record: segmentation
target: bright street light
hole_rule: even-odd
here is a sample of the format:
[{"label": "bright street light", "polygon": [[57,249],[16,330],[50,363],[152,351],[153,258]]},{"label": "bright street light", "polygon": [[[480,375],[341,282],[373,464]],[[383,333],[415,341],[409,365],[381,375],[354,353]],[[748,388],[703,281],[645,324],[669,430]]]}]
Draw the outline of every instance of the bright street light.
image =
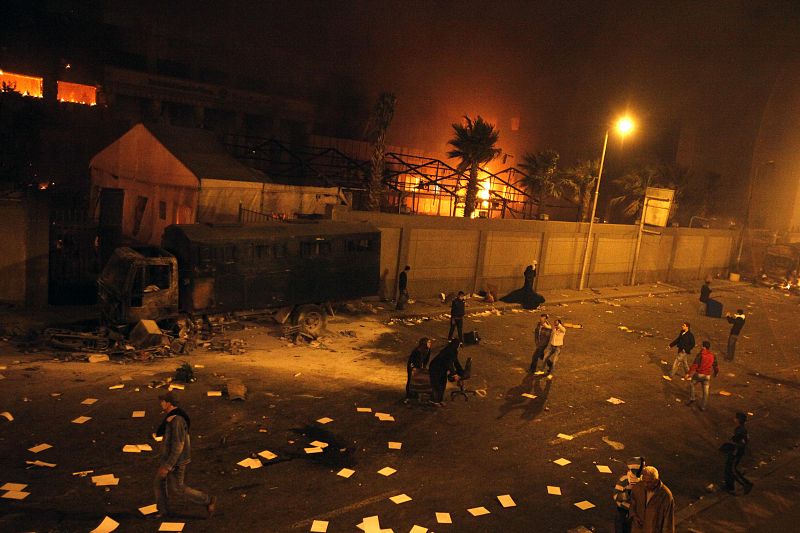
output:
[{"label": "bright street light", "polygon": [[[579,283],[579,290],[583,290],[585,287],[586,269],[587,270],[592,230],[595,217],[600,185],[606,152],[609,134],[609,129],[606,129],[598,174],[594,195],[593,202],[587,235]],[[614,127],[618,134],[623,137],[630,133],[635,127],[633,120],[626,115],[620,118],[614,123]]]}]

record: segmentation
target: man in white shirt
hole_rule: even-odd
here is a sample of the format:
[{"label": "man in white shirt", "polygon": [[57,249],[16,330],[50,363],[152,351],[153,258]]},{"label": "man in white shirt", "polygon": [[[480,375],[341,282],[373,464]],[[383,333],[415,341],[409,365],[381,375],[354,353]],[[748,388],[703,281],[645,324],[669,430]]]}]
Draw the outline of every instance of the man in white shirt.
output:
[{"label": "man in white shirt", "polygon": [[560,318],[555,320],[547,347],[545,351],[544,358],[545,363],[547,366],[547,379],[552,381],[554,367],[563,346],[566,330]]}]

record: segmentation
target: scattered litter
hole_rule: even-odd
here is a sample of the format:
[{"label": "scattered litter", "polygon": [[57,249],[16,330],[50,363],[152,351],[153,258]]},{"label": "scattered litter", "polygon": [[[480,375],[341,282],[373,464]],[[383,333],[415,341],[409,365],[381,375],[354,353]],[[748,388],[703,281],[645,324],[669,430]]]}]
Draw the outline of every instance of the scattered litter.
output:
[{"label": "scattered litter", "polygon": [[[169,391],[176,390],[185,390],[185,386],[183,384],[179,384],[173,382],[169,384],[168,389]],[[182,528],[182,523],[181,526]]]},{"label": "scattered litter", "polygon": [[87,360],[90,364],[91,363],[107,362],[111,360],[107,354],[91,354],[87,356]]},{"label": "scattered litter", "polygon": [[106,474],[104,475],[93,476],[91,479],[92,483],[98,486],[114,486],[119,484],[119,478],[115,477],[114,474]]},{"label": "scattered litter", "polygon": [[671,377],[666,375],[662,375],[662,379],[666,380],[667,381],[672,381],[672,379]]},{"label": "scattered litter", "polygon": [[313,533],[326,533],[328,526],[329,522],[327,521],[314,520],[309,531]]},{"label": "scattered litter", "polygon": [[28,486],[27,484],[11,483],[6,483],[0,487],[0,491],[22,491]]},{"label": "scattered litter", "polygon": [[119,523],[106,515],[98,526],[89,533],[109,533],[115,530],[119,527]]},{"label": "scattered litter", "polygon": [[85,416],[81,416],[77,418],[72,420],[71,422],[75,424],[82,424],[92,419],[89,417]]},{"label": "scattered litter", "polygon": [[394,417],[392,415],[385,413],[375,413],[375,416],[381,421],[395,421]]},{"label": "scattered litter", "polygon": [[0,497],[9,499],[22,500],[31,494],[29,492],[17,491],[7,491]]},{"label": "scattered litter", "polygon": [[604,465],[595,465],[597,469],[600,473],[612,473],[612,471],[608,466]]},{"label": "scattered litter", "polygon": [[535,370],[534,375],[544,375],[545,373],[545,371],[536,371]]},{"label": "scattered litter", "polygon": [[535,399],[537,396],[533,394],[529,393],[522,393],[521,396],[527,398],[531,399]]},{"label": "scattered litter", "polygon": [[435,514],[437,522],[437,523],[444,524],[452,524],[452,520],[450,514],[451,513],[441,512],[436,512]]},{"label": "scattered litter", "polygon": [[305,447],[304,450],[306,454],[322,453],[323,449],[319,447]]},{"label": "scattered litter", "polygon": [[152,504],[145,506],[141,507],[138,509],[141,514],[146,516],[157,512],[157,504]]},{"label": "scattered litter", "polygon": [[576,329],[581,329],[583,328],[582,324],[576,324],[568,322],[563,322],[562,324],[565,328]]},{"label": "scattered litter", "polygon": [[389,498],[393,503],[397,504],[401,504],[412,500],[413,499],[406,494],[401,494]]},{"label": "scattered litter", "polygon": [[660,360],[660,363],[663,365],[669,365],[669,363],[668,362],[664,360]]},{"label": "scattered litter", "polygon": [[334,421],[334,419],[328,417],[324,417],[317,420],[317,423],[322,424],[324,425]]},{"label": "scattered litter", "polygon": [[236,379],[232,379],[227,382],[225,387],[227,392],[228,400],[246,400],[247,388],[242,381]]},{"label": "scattered litter", "polygon": [[222,391],[216,390],[210,390],[212,391],[207,391],[207,397],[221,397],[222,395]]},{"label": "scattered litter", "polygon": [[80,403],[83,405],[92,405],[98,401],[98,399],[94,398],[87,398]]},{"label": "scattered litter", "polygon": [[564,458],[559,458],[561,459],[554,460],[553,462],[558,465],[563,467],[571,463],[571,461]]},{"label": "scattered litter", "polygon": [[158,530],[158,531],[173,532],[182,532],[185,524],[176,522],[162,522]]},{"label": "scattered litter", "polygon": [[471,515],[475,517],[490,514],[489,510],[482,506],[478,507],[472,508],[467,509],[467,510]]},{"label": "scattered litter", "polygon": [[242,467],[245,468],[255,469],[260,468],[263,466],[262,462],[256,458],[247,458],[238,462],[237,464]]},{"label": "scattered litter", "polygon": [[503,508],[513,507],[517,505],[509,494],[504,494],[506,495],[501,495],[497,496],[497,498]]},{"label": "scattered litter", "polygon": [[369,407],[358,407],[356,408],[357,412],[362,412],[367,413],[372,412],[372,409]]},{"label": "scattered litter", "polygon": [[55,468],[57,465],[53,463],[49,463],[38,460],[33,460],[35,461],[26,461],[26,464],[33,466],[49,468]]},{"label": "scattered litter", "polygon": [[274,453],[268,450],[264,450],[260,452],[259,451],[257,455],[267,460],[271,460],[277,457],[277,454]]},{"label": "scattered litter", "polygon": [[354,470],[347,468],[342,468],[336,475],[344,478],[350,478],[355,472]]},{"label": "scattered litter", "polygon": [[733,394],[729,392],[724,390],[720,390],[718,393],[719,395],[724,396],[730,396]]},{"label": "scattered litter", "polygon": [[623,404],[626,402],[618,398],[612,397],[611,397],[606,400],[606,401],[615,405]]},{"label": "scattered litter", "polygon": [[86,471],[81,471],[73,472],[72,475],[75,476],[81,477],[85,477],[89,474],[90,474],[94,472],[94,470],[84,470]]},{"label": "scattered litter", "polygon": [[144,411],[133,411],[131,416],[133,417],[131,418],[144,418],[146,414],[146,412]]},{"label": "scattered litter", "polygon": [[292,377],[296,377],[295,378],[300,376],[303,373],[299,372],[293,375],[295,376]]},{"label": "scattered litter", "polygon": [[325,449],[328,445],[328,443],[320,441],[314,440],[309,444],[315,447],[322,448]]},{"label": "scattered litter", "polygon": [[379,474],[385,476],[390,476],[395,473],[396,473],[396,469],[387,466],[376,472]]},{"label": "scattered litter", "polygon": [[10,412],[6,411],[1,413],[0,412],[0,417],[6,418],[9,422],[13,421],[14,419],[13,415]]},{"label": "scattered litter", "polygon": [[107,389],[112,390],[119,390],[124,388],[126,386],[123,384],[119,384],[111,386]]},{"label": "scattered litter", "polygon": [[557,438],[563,439],[568,441],[573,440],[574,437],[573,436],[561,433],[559,433],[558,435],[557,433]]},{"label": "scattered litter", "polygon": [[427,533],[429,530],[426,528],[415,524],[409,532],[410,533]]},{"label": "scattered litter", "polygon": [[394,449],[398,450],[402,448],[402,444],[401,442],[397,442],[389,441],[388,444],[388,448],[390,449]]},{"label": "scattered litter", "polygon": [[573,504],[577,507],[582,510],[587,510],[595,507],[596,506],[592,503],[586,500]]},{"label": "scattered litter", "polygon": [[139,447],[139,445],[133,444],[127,444],[122,447],[122,452],[127,453],[139,453],[142,451]]},{"label": "scattered litter", "polygon": [[41,443],[30,448],[27,450],[33,453],[38,453],[47,449],[52,448],[52,445],[45,443]]},{"label": "scattered litter", "polygon": [[556,486],[549,486],[548,484],[547,489],[547,493],[550,495],[562,495],[560,487]]},{"label": "scattered litter", "polygon": [[195,363],[194,368],[199,369],[204,369],[205,367],[205,365],[201,364],[196,364]]},{"label": "scattered litter", "polygon": [[608,436],[603,436],[601,440],[616,450],[621,450],[625,448],[624,444],[620,442],[614,441],[607,437]]}]

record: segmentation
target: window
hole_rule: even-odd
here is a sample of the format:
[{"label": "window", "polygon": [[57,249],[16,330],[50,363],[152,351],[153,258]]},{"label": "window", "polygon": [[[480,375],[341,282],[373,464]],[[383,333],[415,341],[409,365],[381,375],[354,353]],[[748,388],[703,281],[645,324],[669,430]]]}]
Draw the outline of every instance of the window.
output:
[{"label": "window", "polygon": [[82,104],[91,106],[96,105],[96,87],[90,85],[86,85],[61,81],[57,81],[57,99],[62,102],[66,102]]},{"label": "window", "polygon": [[214,248],[214,261],[219,262],[230,263],[235,262],[236,258],[236,249],[234,245],[227,245]]},{"label": "window", "polygon": [[160,201],[159,204],[159,218],[162,220],[166,220],[167,216],[167,206],[166,202]]},{"label": "window", "polygon": [[170,265],[147,265],[145,269],[145,274],[144,293],[155,292],[162,289],[168,289],[170,286],[170,279],[171,269]]},{"label": "window", "polygon": [[349,252],[360,252],[367,251],[371,250],[372,246],[372,241],[368,239],[359,239],[357,240],[348,240],[346,243],[346,250]]},{"label": "window", "polygon": [[273,246],[266,244],[257,244],[252,246],[252,256],[254,260],[262,260],[271,258],[273,255]]},{"label": "window", "polygon": [[301,242],[301,256],[305,257],[326,256],[331,254],[331,243],[327,241],[319,240],[321,241]]}]

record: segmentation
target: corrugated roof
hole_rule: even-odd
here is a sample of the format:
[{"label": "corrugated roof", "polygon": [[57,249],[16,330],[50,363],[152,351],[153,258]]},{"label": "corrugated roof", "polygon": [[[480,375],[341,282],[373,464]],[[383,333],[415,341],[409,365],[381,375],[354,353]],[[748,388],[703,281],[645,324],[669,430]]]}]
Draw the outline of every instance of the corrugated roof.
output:
[{"label": "corrugated roof", "polygon": [[144,126],[164,147],[178,159],[199,179],[212,179],[255,182],[270,182],[266,175],[259,171],[244,165],[225,152],[223,148],[217,141],[212,132],[196,128],[188,128],[164,125],[152,125],[148,124]]}]

